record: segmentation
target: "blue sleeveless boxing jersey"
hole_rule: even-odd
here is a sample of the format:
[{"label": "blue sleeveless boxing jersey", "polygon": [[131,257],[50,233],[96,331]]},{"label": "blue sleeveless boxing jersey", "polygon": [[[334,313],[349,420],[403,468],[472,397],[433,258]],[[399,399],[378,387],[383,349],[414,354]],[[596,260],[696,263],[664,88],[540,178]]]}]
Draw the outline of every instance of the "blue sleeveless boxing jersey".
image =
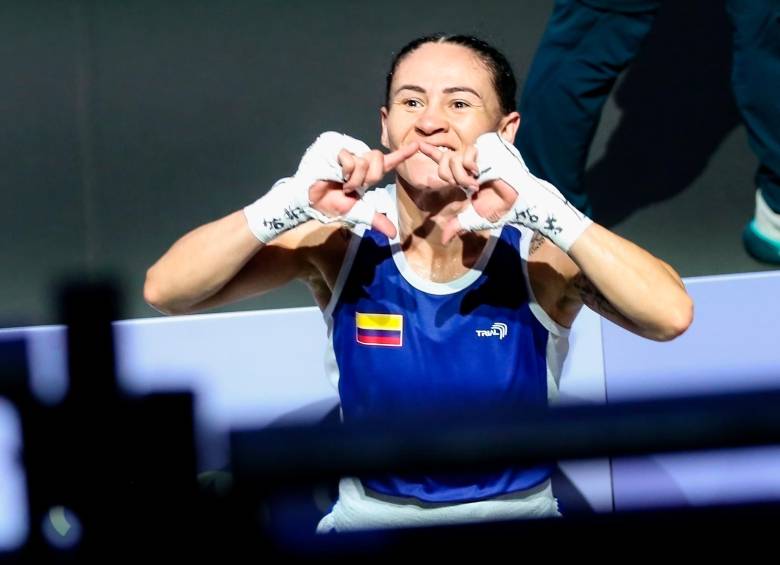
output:
[{"label": "blue sleeveless boxing jersey", "polygon": [[[338,385],[343,421],[350,423],[386,421],[391,425],[403,417],[415,422],[446,425],[449,420],[463,423],[463,418],[496,413],[516,413],[548,405],[548,330],[535,316],[519,249],[521,238],[532,234],[508,226],[490,238],[478,262],[466,275],[450,283],[433,283],[418,276],[406,265],[400,245],[370,228],[357,235],[340,274],[334,299],[328,309],[332,345],[338,370]],[[379,493],[436,502],[462,502],[486,499],[535,486],[550,477],[550,465],[531,468],[508,468],[491,473],[438,475],[388,475],[361,479],[366,487]]]}]

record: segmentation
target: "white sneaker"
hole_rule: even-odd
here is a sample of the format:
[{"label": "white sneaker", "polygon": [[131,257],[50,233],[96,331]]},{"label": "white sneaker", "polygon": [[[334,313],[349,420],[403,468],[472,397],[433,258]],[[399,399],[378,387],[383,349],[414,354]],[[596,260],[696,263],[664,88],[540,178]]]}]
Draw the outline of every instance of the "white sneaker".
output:
[{"label": "white sneaker", "polygon": [[756,190],[756,206],[754,219],[748,224],[743,232],[743,242],[748,252],[754,257],[765,262],[780,264],[780,213],[774,212],[766,202],[760,190]]}]

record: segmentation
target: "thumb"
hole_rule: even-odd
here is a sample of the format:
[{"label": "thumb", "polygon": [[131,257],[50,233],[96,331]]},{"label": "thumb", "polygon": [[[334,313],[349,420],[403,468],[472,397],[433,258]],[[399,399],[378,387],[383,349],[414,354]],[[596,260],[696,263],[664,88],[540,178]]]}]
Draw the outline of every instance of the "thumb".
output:
[{"label": "thumb", "polygon": [[397,235],[397,231],[395,225],[386,217],[388,216],[375,211],[372,222],[372,228],[382,233],[392,239]]},{"label": "thumb", "polygon": [[442,243],[446,245],[457,235],[463,230],[463,229],[457,217],[453,217],[448,220],[444,227],[442,231]]}]

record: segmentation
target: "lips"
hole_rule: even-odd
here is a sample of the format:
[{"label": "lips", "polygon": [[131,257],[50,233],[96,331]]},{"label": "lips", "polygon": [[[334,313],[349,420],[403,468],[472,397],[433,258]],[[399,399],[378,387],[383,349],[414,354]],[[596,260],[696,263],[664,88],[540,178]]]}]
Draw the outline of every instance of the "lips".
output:
[{"label": "lips", "polygon": [[444,143],[440,142],[430,141],[423,139],[418,139],[419,142],[432,146],[439,150],[440,152],[457,151],[456,147],[448,143]]}]

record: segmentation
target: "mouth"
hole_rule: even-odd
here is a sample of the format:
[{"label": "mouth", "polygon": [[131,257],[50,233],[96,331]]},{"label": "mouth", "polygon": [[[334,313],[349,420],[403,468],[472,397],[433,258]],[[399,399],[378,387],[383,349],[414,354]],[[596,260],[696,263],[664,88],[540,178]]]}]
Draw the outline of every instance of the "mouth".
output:
[{"label": "mouth", "polygon": [[[433,147],[442,153],[453,152],[457,150],[453,147],[448,145],[440,144],[435,144],[423,141],[422,143],[426,143],[428,145]],[[417,150],[417,154],[425,156],[431,158],[426,155],[421,150]]]}]

